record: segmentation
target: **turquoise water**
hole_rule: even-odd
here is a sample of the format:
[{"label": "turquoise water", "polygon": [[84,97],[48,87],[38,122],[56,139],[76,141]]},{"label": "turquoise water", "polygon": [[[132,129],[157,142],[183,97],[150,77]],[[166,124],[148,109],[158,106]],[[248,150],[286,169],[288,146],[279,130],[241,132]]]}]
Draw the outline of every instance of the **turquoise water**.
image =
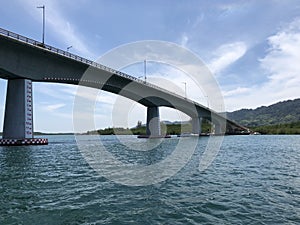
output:
[{"label": "turquoise water", "polygon": [[[191,160],[177,173],[169,179],[155,184],[144,186],[128,186],[116,183],[102,176],[91,168],[79,151],[73,136],[49,136],[49,146],[0,147],[0,224],[134,224],[300,224],[300,136],[226,136],[216,158],[207,170],[198,172],[199,160],[207,143],[208,137],[201,137]],[[178,142],[178,138],[167,139],[153,150],[135,151],[131,150],[124,146],[127,142],[139,147],[147,146],[151,140],[140,140],[130,136],[124,138],[123,142],[119,142],[115,136],[105,136],[101,138],[106,148],[120,160],[127,162],[148,165],[158,162],[169,156]],[[87,136],[86,142],[91,151],[96,151],[98,146],[93,143],[98,141],[99,137]]]}]

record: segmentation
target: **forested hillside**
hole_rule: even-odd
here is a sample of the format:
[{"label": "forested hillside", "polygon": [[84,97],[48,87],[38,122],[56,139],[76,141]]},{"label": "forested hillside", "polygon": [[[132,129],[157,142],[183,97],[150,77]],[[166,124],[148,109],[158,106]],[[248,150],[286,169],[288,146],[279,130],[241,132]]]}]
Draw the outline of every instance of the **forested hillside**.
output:
[{"label": "forested hillside", "polygon": [[252,127],[272,125],[279,124],[286,124],[298,122],[300,121],[300,99],[296,99],[294,100],[290,100],[281,102],[268,106],[264,106],[254,109],[243,109],[233,112],[227,113],[227,117],[232,120],[236,121],[238,123],[248,127]]}]

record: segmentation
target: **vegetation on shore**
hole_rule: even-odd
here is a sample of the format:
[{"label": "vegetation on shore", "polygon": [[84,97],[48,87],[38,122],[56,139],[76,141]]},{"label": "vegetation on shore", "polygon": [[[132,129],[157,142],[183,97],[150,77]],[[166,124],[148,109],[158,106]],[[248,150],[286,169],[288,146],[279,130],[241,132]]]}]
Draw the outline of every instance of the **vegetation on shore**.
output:
[{"label": "vegetation on shore", "polygon": [[250,128],[252,130],[258,132],[262,134],[300,134],[300,122],[295,122],[297,123],[281,124],[271,125],[254,127]]},{"label": "vegetation on shore", "polygon": [[[300,134],[300,122],[295,122],[297,123],[282,124],[263,126],[254,127],[250,127],[250,130],[257,132],[261,134]],[[126,128],[109,128],[101,129],[93,131],[88,131],[87,134],[90,135],[100,134],[101,135],[141,135],[146,134],[146,126],[139,126],[141,127],[130,128],[132,129]],[[161,124],[161,129],[163,134],[177,135],[183,133],[192,133],[192,127],[190,123],[185,123],[183,124]],[[210,133],[211,127],[209,123],[204,123],[201,130],[205,133]]]},{"label": "vegetation on shore", "polygon": [[[98,134],[103,135],[114,135],[112,134],[119,135],[131,135],[129,134],[138,135],[145,135],[146,133],[146,127],[141,125],[140,121],[137,126],[133,128],[129,129],[130,128],[108,128],[91,131],[88,131],[87,134],[92,135]],[[192,127],[191,123],[173,124],[164,124],[162,121],[161,126],[161,130],[163,134],[176,135],[183,133],[191,133],[192,131]],[[211,126],[208,121],[204,121],[202,125],[202,131],[205,132],[209,133],[211,130]]]}]

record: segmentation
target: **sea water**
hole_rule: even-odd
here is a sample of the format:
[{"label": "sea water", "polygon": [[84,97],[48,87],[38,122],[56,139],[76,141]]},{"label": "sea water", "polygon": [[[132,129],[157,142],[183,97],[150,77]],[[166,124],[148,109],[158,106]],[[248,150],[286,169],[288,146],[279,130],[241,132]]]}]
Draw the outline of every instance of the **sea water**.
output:
[{"label": "sea water", "polygon": [[[205,171],[199,171],[199,162],[210,137],[200,137],[196,147],[188,162],[177,172],[164,180],[145,185],[125,185],[111,179],[94,168],[86,159],[77,144],[74,136],[55,136],[49,136],[49,146],[39,146],[0,147],[0,224],[145,224],[300,224],[300,136],[273,136],[269,135],[247,136],[225,136],[220,149],[214,160]],[[153,145],[153,140],[141,140],[133,136],[124,136],[120,138],[113,136],[84,136],[86,147],[91,153],[99,151],[98,141],[111,154],[121,162],[139,165],[154,165],[169,157],[180,140],[177,136],[156,143],[152,149],[147,147]],[[181,154],[186,153],[184,147]],[[131,150],[128,146],[135,146]]]}]

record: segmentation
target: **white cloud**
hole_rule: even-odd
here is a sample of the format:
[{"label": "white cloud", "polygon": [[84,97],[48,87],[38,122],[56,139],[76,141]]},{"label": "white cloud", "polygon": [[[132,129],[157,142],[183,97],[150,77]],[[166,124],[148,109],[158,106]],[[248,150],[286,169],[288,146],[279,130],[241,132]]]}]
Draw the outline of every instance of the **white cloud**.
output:
[{"label": "white cloud", "polygon": [[186,33],[183,33],[181,37],[180,44],[181,46],[186,47],[189,40],[189,38]]},{"label": "white cloud", "polygon": [[57,104],[47,105],[43,107],[44,109],[45,110],[49,112],[52,112],[65,106],[65,104],[61,103]]},{"label": "white cloud", "polygon": [[218,73],[220,72],[229,66],[244,55],[247,51],[247,47],[245,43],[243,42],[234,42],[236,43],[225,44],[221,46],[215,51],[214,55],[215,55],[212,60],[208,65],[212,72],[214,73]]},{"label": "white cloud", "polygon": [[237,95],[246,94],[250,94],[248,93],[252,90],[250,88],[240,87],[237,88],[233,90],[227,91],[223,91],[223,96],[226,97]]},{"label": "white cloud", "polygon": [[269,73],[269,77],[271,81],[275,83],[280,82],[286,83],[288,80],[293,79],[299,83],[300,77],[300,19],[293,21],[287,28],[273,36],[269,37],[268,41],[270,46],[271,46],[269,50],[267,55],[261,60],[261,64],[264,69]]},{"label": "white cloud", "polygon": [[47,95],[47,96],[52,98],[53,99],[58,99],[66,101],[72,101],[74,95],[72,94],[72,90],[77,87],[75,86],[66,84],[48,83],[34,83],[34,88],[33,86],[34,94],[34,99],[38,98],[40,94]]},{"label": "white cloud", "polygon": [[267,84],[265,84],[264,89],[269,91],[280,100],[283,100],[289,98],[296,98],[300,96],[300,90],[299,92],[300,82],[300,19],[297,19],[285,28],[276,34],[268,38],[270,48],[267,55],[261,60],[261,66],[264,68],[268,75],[269,80]]},{"label": "white cloud", "polygon": [[255,108],[262,105],[268,105],[285,100],[299,98],[300,94],[299,88],[300,84],[300,18],[295,20],[275,34],[268,38],[269,49],[266,53],[265,57],[260,60],[260,65],[264,70],[267,81],[262,84],[258,84],[254,86],[243,89],[239,90],[249,94],[241,96],[237,93],[233,94],[235,91],[229,91],[230,95],[227,91],[226,104],[227,102],[227,110],[231,111],[241,107],[246,108]]}]

